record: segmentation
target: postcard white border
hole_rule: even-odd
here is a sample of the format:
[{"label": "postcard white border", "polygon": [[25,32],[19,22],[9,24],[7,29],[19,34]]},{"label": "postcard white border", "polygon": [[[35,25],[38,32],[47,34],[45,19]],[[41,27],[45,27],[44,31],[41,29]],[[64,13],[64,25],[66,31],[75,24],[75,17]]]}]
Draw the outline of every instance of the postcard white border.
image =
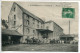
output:
[{"label": "postcard white border", "polygon": [[[35,2],[78,2],[79,4],[79,10],[80,8],[80,1],[78,0],[1,0],[3,1],[22,1]],[[0,53],[46,53],[44,52],[33,52],[21,51],[1,51],[1,36],[0,37]],[[79,47],[80,43],[80,32],[79,34],[80,30],[80,15],[79,18],[79,33],[78,31],[79,35],[79,41],[78,48],[78,52],[74,52],[74,53],[80,53],[80,45]],[[67,53],[65,52],[45,52],[48,53]],[[1,1],[0,2],[0,13],[1,11]],[[0,29],[1,29],[1,18],[0,20]],[[79,16],[80,14],[80,9],[79,11]],[[0,14],[0,19],[1,17],[1,12]],[[0,34],[1,34],[1,30],[0,30]],[[69,53],[73,53],[73,52],[69,52]]]}]

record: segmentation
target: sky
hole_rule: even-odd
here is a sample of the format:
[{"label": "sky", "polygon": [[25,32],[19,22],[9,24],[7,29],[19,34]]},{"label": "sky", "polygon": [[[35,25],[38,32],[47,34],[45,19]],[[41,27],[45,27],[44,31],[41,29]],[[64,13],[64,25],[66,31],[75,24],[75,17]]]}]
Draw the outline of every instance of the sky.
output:
[{"label": "sky", "polygon": [[[69,21],[70,19],[70,34],[78,34],[78,17],[79,19],[78,14],[78,3],[74,2],[73,3],[69,2],[66,3],[62,2],[64,3],[58,2],[15,2],[17,3],[24,8],[33,14],[42,19],[45,21],[47,21],[51,20],[57,23],[58,25],[62,27],[64,31],[62,31],[66,34],[68,34],[69,32]],[[7,20],[8,18],[9,13],[13,3],[13,1],[3,1],[1,5],[1,12],[2,10],[1,15],[1,19],[3,19]],[[75,18],[62,18],[62,8],[74,8],[75,10]]]}]

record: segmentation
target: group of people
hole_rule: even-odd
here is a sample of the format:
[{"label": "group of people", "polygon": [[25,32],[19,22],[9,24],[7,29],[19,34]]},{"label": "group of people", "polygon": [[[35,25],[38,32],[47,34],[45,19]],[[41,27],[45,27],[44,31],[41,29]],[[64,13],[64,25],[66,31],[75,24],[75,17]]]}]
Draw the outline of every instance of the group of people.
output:
[{"label": "group of people", "polygon": [[34,37],[30,38],[28,37],[26,38],[27,44],[39,44],[41,41],[38,39]]},{"label": "group of people", "polygon": [[[42,43],[41,40],[38,39],[34,37],[31,38],[27,37],[26,40],[27,44],[38,44]],[[49,43],[51,44],[60,43],[59,40],[52,39],[54,40],[50,40]]]}]

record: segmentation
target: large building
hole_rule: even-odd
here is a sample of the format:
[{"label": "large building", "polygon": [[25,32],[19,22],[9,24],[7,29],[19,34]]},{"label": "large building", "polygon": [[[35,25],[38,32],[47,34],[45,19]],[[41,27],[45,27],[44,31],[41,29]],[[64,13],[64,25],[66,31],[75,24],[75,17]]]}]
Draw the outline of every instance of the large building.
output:
[{"label": "large building", "polygon": [[62,35],[63,35],[63,29],[57,24],[53,21],[48,21],[46,22],[41,19],[38,17],[34,15],[28,11],[26,10],[22,7],[21,6],[14,2],[10,11],[8,18],[8,24],[9,22],[8,26],[9,24],[9,30],[15,30],[21,34],[23,36],[20,38],[20,42],[25,43],[26,43],[26,39],[27,37],[31,38],[34,37],[40,40],[45,43],[49,43],[50,41],[50,39],[59,39],[59,36]]}]

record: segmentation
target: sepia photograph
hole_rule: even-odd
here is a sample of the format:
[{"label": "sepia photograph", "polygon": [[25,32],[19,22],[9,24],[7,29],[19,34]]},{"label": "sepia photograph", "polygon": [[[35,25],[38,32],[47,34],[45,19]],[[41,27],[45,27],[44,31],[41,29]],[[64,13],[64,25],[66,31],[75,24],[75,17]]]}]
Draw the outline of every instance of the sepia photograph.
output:
[{"label": "sepia photograph", "polygon": [[78,16],[79,11],[78,11],[79,9],[78,2],[32,2],[16,1],[2,1],[1,4],[1,50],[4,51],[30,51],[39,52],[37,51],[44,52],[78,52],[78,42],[79,44],[78,29],[79,29],[78,26],[79,25],[78,21],[79,17],[78,18],[79,14]]}]

